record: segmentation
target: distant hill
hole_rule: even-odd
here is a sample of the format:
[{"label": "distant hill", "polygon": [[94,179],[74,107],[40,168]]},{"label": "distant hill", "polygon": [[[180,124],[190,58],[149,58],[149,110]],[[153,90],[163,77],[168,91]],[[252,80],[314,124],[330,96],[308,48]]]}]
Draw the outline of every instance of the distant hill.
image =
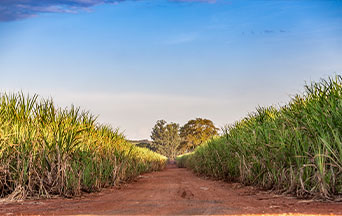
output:
[{"label": "distant hill", "polygon": [[148,139],[144,139],[142,140],[127,140],[130,142],[135,145],[139,147],[147,148],[153,151],[155,151],[155,148],[152,147],[152,141],[146,140]]},{"label": "distant hill", "polygon": [[147,139],[144,139],[140,140],[127,140],[133,144],[146,143],[152,143],[152,141],[150,141]]}]

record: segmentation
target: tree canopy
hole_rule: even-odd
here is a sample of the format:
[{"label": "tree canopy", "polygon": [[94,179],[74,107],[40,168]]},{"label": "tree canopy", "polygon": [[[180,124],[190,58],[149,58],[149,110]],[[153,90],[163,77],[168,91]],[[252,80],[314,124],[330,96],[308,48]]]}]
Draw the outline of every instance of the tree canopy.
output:
[{"label": "tree canopy", "polygon": [[152,139],[152,143],[150,148],[161,154],[166,156],[172,161],[178,154],[191,151],[196,147],[203,143],[214,136],[218,134],[218,128],[216,128],[211,120],[199,118],[188,121],[185,125],[180,128],[179,124],[173,123],[168,123],[164,120],[158,120],[152,130],[151,139]]},{"label": "tree canopy", "polygon": [[184,126],[180,128],[180,136],[182,139],[181,145],[181,149],[184,153],[184,151],[188,151],[193,149],[197,146],[201,144],[214,136],[218,134],[218,128],[216,128],[211,120],[199,118],[197,118],[193,120],[189,120]]},{"label": "tree canopy", "polygon": [[152,145],[156,150],[159,153],[166,156],[167,157],[172,160],[178,155],[178,151],[181,140],[179,133],[179,124],[173,123],[171,123],[167,124],[166,121],[162,120],[158,120],[153,129],[152,130],[151,138],[153,141],[152,140]]}]

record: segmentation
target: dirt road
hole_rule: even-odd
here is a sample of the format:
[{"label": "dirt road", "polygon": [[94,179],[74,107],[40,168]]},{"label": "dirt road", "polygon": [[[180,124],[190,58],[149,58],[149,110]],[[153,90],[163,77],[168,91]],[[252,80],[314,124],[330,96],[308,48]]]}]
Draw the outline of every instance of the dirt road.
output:
[{"label": "dirt road", "polygon": [[289,213],[342,214],[342,203],[325,203],[300,200],[284,196],[280,196],[250,187],[244,187],[238,184],[228,183],[217,181],[208,180],[196,176],[188,170],[174,167],[168,167],[165,171],[146,174],[139,177],[136,182],[118,188],[106,189],[99,193],[92,194],[88,194],[80,198],[70,199],[64,199],[60,198],[51,200],[32,200],[16,203],[0,202],[0,214],[4,215],[19,214],[87,214],[106,215],[110,214],[129,215],[143,214],[162,215],[204,215],[227,214],[240,214]]}]

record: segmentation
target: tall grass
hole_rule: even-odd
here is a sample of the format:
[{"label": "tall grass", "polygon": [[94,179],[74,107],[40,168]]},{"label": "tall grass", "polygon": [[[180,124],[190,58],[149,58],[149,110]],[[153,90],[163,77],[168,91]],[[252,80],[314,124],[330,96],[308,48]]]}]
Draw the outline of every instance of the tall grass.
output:
[{"label": "tall grass", "polygon": [[12,199],[20,199],[28,197],[48,197],[52,195],[73,196],[78,195],[83,191],[96,191],[103,187],[110,186],[135,177],[141,173],[161,169],[165,166],[166,158],[148,150],[137,147],[127,142],[122,134],[116,129],[114,130],[107,126],[101,125],[96,122],[96,118],[87,112],[83,112],[78,108],[72,106],[70,109],[57,109],[52,100],[38,100],[38,96],[29,97],[20,94],[0,94],[0,197],[8,197]]},{"label": "tall grass", "polygon": [[268,189],[272,189],[302,197],[318,197],[328,199],[333,199],[342,194],[342,76],[337,76],[319,82],[306,85],[304,94],[295,96],[289,104],[278,109],[273,107],[264,108],[260,107],[256,111],[240,121],[226,128],[225,133],[222,137],[214,139],[199,147],[192,155],[188,155],[183,164],[198,173],[208,175],[215,178],[241,182],[248,185],[256,185]]}]

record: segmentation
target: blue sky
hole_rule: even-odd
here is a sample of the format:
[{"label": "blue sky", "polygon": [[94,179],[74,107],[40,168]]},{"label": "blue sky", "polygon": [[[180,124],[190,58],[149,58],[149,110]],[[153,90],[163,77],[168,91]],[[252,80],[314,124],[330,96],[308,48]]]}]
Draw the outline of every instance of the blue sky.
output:
[{"label": "blue sky", "polygon": [[240,119],[259,105],[265,106],[283,104],[293,95],[302,91],[304,83],[342,73],[342,0],[210,0],[206,1],[144,0],[109,1],[95,0],[1,0],[0,5],[0,92],[13,92],[21,90],[30,94],[37,93],[43,97],[53,97],[56,103],[61,106],[77,105],[98,115],[100,122],[107,123],[124,131],[129,139],[149,138],[151,129],[158,118],[183,124],[188,120],[198,117],[210,118],[219,127]]}]

